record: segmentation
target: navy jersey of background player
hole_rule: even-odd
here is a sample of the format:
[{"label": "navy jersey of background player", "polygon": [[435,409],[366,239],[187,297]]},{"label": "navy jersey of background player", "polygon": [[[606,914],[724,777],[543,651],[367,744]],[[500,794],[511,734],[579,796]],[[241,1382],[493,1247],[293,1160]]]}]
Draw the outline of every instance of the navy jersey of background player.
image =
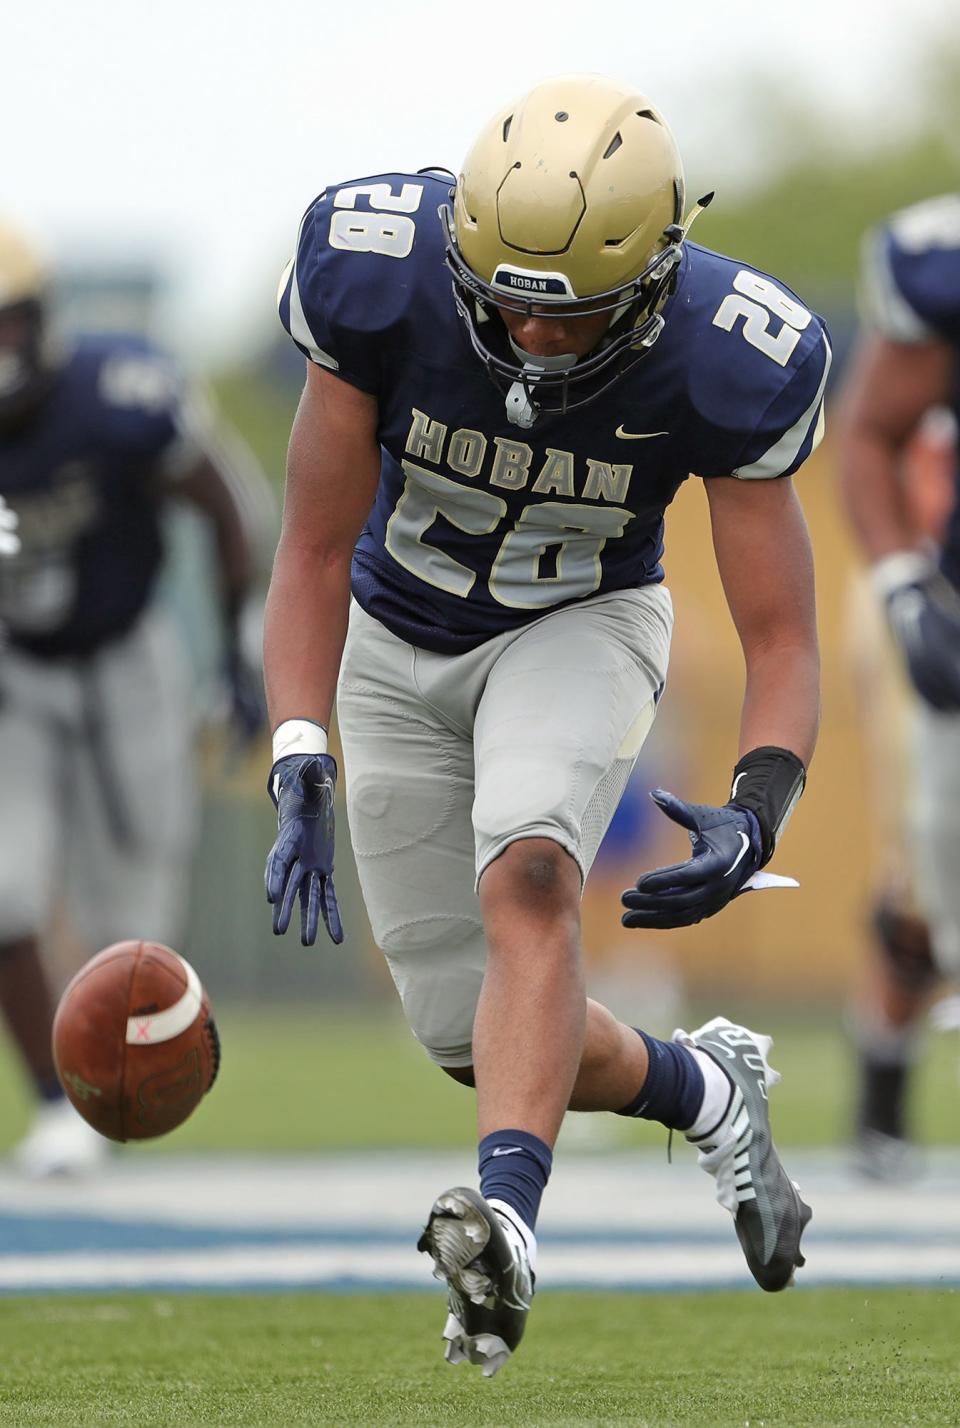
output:
[{"label": "navy jersey of background player", "polygon": [[66,358],[36,415],[21,427],[0,431],[0,492],[19,516],[20,554],[0,567],[0,624],[11,643],[39,657],[84,656],[131,627],[147,601],[162,557],[156,479],[159,466],[178,446],[178,383],[170,364],[141,338],[82,339]]},{"label": "navy jersey of background player", "polygon": [[663,512],[688,474],[768,478],[795,471],[819,439],[830,351],[824,326],[792,294],[752,268],[687,243],[663,334],[642,362],[593,402],[572,413],[541,415],[529,430],[509,424],[504,399],[472,352],[452,294],[438,209],[449,193],[449,181],[427,174],[387,174],[329,189],[309,207],[300,227],[296,257],[281,287],[280,318],[305,355],[378,398],[382,465],[378,496],[353,561],[353,593],[361,605],[401,638],[440,653],[461,651],[578,598],[661,580]]},{"label": "navy jersey of background player", "polygon": [[[888,223],[868,236],[865,248],[863,295],[866,319],[890,339],[907,343],[937,341],[947,343],[956,353],[953,399],[954,409],[960,419],[960,194],[950,194],[918,204],[893,216]],[[949,519],[941,560],[945,575],[960,588],[960,500]]]}]

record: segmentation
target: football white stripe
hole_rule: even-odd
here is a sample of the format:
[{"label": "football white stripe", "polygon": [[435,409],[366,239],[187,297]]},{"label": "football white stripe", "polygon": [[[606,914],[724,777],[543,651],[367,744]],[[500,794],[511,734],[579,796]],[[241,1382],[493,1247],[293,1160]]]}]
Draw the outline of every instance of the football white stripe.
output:
[{"label": "football white stripe", "polygon": [[194,969],[178,954],[174,953],[184,970],[187,984],[186,989],[178,1001],[163,1011],[146,1015],[127,1017],[126,1044],[152,1045],[170,1040],[181,1034],[193,1023],[200,1009],[203,993],[200,981]]}]

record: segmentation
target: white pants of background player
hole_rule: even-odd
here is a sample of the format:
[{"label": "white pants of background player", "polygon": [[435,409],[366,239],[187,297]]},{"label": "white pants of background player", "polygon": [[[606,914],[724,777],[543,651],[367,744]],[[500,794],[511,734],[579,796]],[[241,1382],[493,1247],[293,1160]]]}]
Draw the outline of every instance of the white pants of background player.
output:
[{"label": "white pants of background player", "polygon": [[917,698],[913,721],[913,750],[916,779],[910,813],[918,899],[930,925],[933,955],[940,973],[956,982],[960,982],[960,714],[937,714]]},{"label": "white pants of background player", "polygon": [[434,1062],[451,1068],[470,1065],[473,1022],[486,962],[486,946],[476,886],[483,869],[515,840],[542,836],[556,841],[576,860],[585,878],[653,720],[656,699],[665,681],[673,617],[669,593],[662,585],[599,596],[562,609],[457,656],[429,653],[397,638],[353,604],[338,693],[338,722],[343,746],[350,831],[364,898],[376,941],[385,954],[412,1030]]},{"label": "white pants of background player", "polygon": [[191,695],[181,643],[166,614],[154,609],[145,614],[131,632],[86,660],[39,661],[9,649],[0,654],[0,944],[43,932],[57,899],[64,897],[70,925],[91,952],[114,941],[135,937],[176,943],[185,912],[186,877],[194,842],[196,806]]}]

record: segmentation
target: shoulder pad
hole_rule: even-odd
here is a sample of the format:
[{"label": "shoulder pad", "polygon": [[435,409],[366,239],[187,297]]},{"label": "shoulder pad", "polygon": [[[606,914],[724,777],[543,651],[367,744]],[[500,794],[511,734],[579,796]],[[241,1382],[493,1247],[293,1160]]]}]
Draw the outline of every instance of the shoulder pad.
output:
[{"label": "shoulder pad", "polygon": [[825,325],[788,287],[756,268],[690,244],[691,263],[677,298],[689,295],[685,344],[690,399],[707,430],[698,475],[735,475],[745,479],[765,479],[793,473],[817,445],[823,432],[823,402],[832,353]]},{"label": "shoulder pad", "polygon": [[137,336],[111,337],[84,339],[78,347],[78,358],[86,367],[93,386],[92,405],[104,442],[134,455],[151,459],[163,457],[180,436],[184,385],[183,375],[173,359],[145,339]]},{"label": "shoulder pad", "polygon": [[300,225],[295,255],[280,281],[279,306],[281,322],[305,356],[368,391],[378,390],[385,344],[401,339],[414,311],[426,322],[430,317],[422,308],[443,269],[442,235],[437,210],[450,189],[450,181],[434,173],[377,175],[328,188],[309,206]]},{"label": "shoulder pad", "polygon": [[929,200],[898,212],[885,224],[868,232],[863,243],[859,297],[862,317],[866,325],[890,339],[904,343],[943,340],[960,344],[960,193]]}]

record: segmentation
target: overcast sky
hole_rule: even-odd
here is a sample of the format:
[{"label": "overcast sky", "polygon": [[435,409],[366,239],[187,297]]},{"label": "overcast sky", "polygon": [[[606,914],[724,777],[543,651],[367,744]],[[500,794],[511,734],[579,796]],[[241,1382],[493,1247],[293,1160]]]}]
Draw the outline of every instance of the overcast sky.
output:
[{"label": "overcast sky", "polygon": [[581,69],[610,74],[643,88],[667,114],[684,154],[691,192],[749,175],[759,152],[756,103],[767,88],[798,104],[819,106],[845,132],[887,131],[915,111],[917,58],[939,37],[960,32],[958,0],[692,0],[482,0],[471,6],[426,0],[342,0],[333,6],[321,0],[158,0],[33,0],[6,10],[0,24],[5,61],[0,97],[0,215],[18,220],[55,258],[98,252],[155,259],[172,272],[168,328],[201,355],[236,356],[271,319],[276,275],[288,255],[301,211],[325,183],[385,170],[443,163],[455,169],[477,130],[500,105],[551,74]]}]

